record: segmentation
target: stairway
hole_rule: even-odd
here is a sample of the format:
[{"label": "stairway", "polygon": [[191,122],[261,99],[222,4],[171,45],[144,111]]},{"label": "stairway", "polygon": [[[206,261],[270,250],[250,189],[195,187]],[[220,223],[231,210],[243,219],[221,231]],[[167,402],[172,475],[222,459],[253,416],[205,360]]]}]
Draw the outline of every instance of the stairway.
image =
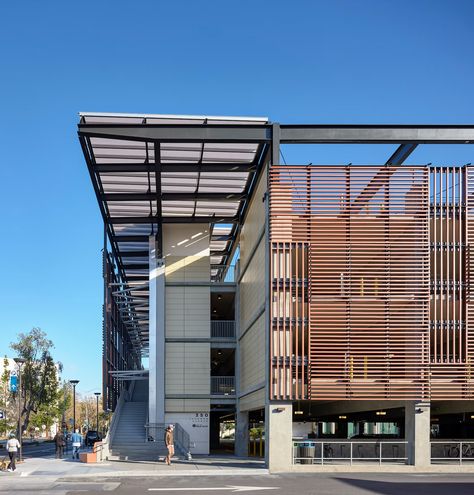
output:
[{"label": "stairway", "polygon": [[163,439],[159,439],[155,442],[146,442],[146,434],[145,425],[147,421],[148,409],[148,380],[136,380],[131,399],[123,404],[115,433],[111,441],[111,459],[124,460],[145,460],[156,461],[160,457],[165,456],[167,452]]}]

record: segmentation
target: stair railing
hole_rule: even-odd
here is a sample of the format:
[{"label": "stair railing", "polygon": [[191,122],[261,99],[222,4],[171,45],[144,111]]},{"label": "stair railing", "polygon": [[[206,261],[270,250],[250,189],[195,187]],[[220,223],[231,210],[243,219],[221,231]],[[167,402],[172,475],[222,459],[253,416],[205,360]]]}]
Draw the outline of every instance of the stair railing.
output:
[{"label": "stair railing", "polygon": [[110,453],[110,447],[113,439],[116,432],[117,426],[122,412],[123,406],[125,402],[129,401],[132,396],[135,384],[132,380],[127,389],[126,385],[122,390],[114,412],[113,413],[109,428],[105,437],[102,441],[102,451],[101,460],[107,459]]},{"label": "stair railing", "polygon": [[[173,423],[174,427],[174,441],[176,450],[188,460],[192,460],[192,456],[190,452],[190,448],[191,444],[189,435],[179,423]],[[148,423],[145,425],[146,437],[146,442],[164,442],[165,432],[166,428],[168,425],[164,423]]]}]

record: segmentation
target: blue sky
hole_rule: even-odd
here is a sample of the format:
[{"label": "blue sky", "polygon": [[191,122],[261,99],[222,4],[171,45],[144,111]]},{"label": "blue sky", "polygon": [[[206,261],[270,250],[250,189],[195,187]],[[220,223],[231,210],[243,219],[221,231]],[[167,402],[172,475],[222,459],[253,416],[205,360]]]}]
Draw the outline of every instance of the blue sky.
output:
[{"label": "blue sky", "polygon": [[[65,364],[64,377],[81,379],[78,390],[86,393],[101,389],[101,314],[102,294],[101,265],[102,229],[100,215],[76,136],[77,112],[84,111],[267,116],[273,121],[299,123],[474,123],[473,2],[468,0],[328,1],[145,1],[26,1],[2,2],[0,8],[0,171],[2,224],[0,250],[1,283],[0,288],[0,354],[9,353],[8,345],[18,333],[39,325],[56,342],[55,357]],[[389,157],[394,147],[304,147],[283,149],[287,163],[382,163]],[[408,162],[454,164],[474,161],[473,146],[425,146],[417,149]]]}]

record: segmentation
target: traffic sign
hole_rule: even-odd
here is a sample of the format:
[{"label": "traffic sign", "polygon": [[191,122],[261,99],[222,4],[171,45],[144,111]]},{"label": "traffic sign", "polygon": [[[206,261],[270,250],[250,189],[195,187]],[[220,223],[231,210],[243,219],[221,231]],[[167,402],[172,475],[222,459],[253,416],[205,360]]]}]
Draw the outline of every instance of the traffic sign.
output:
[{"label": "traffic sign", "polygon": [[0,420],[3,419],[5,419],[5,415],[4,411],[1,411],[0,409]]}]

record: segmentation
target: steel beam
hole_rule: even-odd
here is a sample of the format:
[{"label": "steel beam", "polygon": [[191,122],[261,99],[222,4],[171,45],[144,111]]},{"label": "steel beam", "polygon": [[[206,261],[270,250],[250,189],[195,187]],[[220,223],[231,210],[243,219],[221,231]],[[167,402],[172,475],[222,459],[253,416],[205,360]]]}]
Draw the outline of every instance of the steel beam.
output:
[{"label": "steel beam", "polygon": [[280,125],[281,138],[280,142],[284,144],[296,144],[300,143],[317,144],[329,144],[333,143],[346,144],[358,143],[377,144],[407,143],[418,144],[469,144],[474,143],[474,125]]},{"label": "steel beam", "polygon": [[[161,201],[239,201],[247,196],[245,193],[220,193],[205,192],[201,193],[161,193]],[[106,193],[101,196],[106,201],[156,201],[156,193]]]},{"label": "steel beam", "polygon": [[394,166],[397,165],[401,165],[416,148],[418,144],[410,143],[401,144],[397,149],[386,162],[386,165]]},{"label": "steel beam", "polygon": [[239,222],[236,217],[206,216],[195,217],[185,216],[172,216],[164,217],[160,220],[157,216],[148,217],[112,217],[107,220],[112,224],[149,224],[151,223],[156,224],[160,222],[164,224],[175,224],[198,223],[222,223],[227,224]]},{"label": "steel beam", "polygon": [[112,239],[116,242],[123,242],[142,243],[147,243],[148,241],[148,236],[144,235],[114,235]]},{"label": "steel beam", "polygon": [[[108,163],[106,164],[97,164],[93,167],[96,172],[101,173],[116,173],[139,172],[146,172],[154,170],[154,164],[138,163]],[[255,169],[255,165],[252,163],[203,163],[201,166],[201,172],[248,172]],[[176,172],[196,172],[198,165],[197,163],[162,163],[161,167],[163,172],[169,173]]]},{"label": "steel beam", "polygon": [[205,124],[181,125],[123,124],[83,124],[79,123],[79,136],[96,137],[114,139],[122,139],[140,141],[183,142],[218,142],[233,143],[237,142],[250,143],[269,141],[271,137],[271,126],[267,125],[219,125],[215,124],[209,125]]}]

